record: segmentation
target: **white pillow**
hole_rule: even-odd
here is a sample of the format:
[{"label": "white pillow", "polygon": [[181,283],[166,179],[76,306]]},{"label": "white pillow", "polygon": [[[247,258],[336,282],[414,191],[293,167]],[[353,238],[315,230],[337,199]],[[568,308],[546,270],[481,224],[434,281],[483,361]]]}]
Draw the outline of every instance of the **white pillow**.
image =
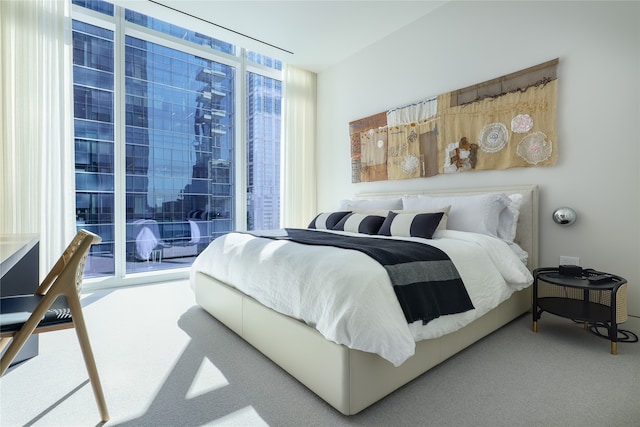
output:
[{"label": "white pillow", "polygon": [[511,199],[504,193],[491,193],[487,194],[454,196],[410,196],[406,195],[402,198],[404,210],[432,209],[446,205],[452,205],[447,221],[447,229],[485,234],[494,237],[499,237],[497,233],[500,213],[511,203]]},{"label": "white pillow", "polygon": [[374,209],[391,210],[402,209],[402,198],[393,198],[391,199],[354,199],[342,200],[340,201],[338,210],[343,211],[356,211],[370,209],[370,210]]},{"label": "white pillow", "polygon": [[516,193],[508,196],[511,201],[509,205],[500,212],[497,233],[498,237],[509,242],[513,242],[516,234],[518,221],[520,213],[520,209],[523,198],[522,194]]}]

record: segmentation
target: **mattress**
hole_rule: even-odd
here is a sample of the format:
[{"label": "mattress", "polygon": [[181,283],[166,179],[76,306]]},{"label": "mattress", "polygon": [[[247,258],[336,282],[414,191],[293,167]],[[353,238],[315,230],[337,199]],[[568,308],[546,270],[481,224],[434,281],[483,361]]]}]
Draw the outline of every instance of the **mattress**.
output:
[{"label": "mattress", "polygon": [[[374,353],[398,367],[413,355],[418,341],[435,338],[457,331],[485,314],[507,299],[514,293],[531,285],[533,279],[526,265],[526,253],[515,244],[482,234],[450,230],[435,231],[432,239],[412,237],[365,236],[369,238],[407,240],[434,246],[445,252],[456,266],[474,306],[473,311],[443,316],[424,324],[420,322],[407,323],[384,267],[361,252],[326,246],[310,246],[284,240],[274,240],[245,233],[230,233],[215,240],[198,257],[191,268],[192,284],[197,273],[201,272],[233,287],[275,311],[302,321],[319,332],[326,339],[353,349]],[[316,232],[341,234],[362,237],[359,233],[323,230]]]}]

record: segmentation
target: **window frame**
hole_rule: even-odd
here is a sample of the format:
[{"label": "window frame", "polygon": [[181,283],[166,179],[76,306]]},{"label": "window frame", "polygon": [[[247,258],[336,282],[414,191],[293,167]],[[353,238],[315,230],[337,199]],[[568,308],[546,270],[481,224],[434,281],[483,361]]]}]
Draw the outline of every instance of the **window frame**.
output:
[{"label": "window frame", "polygon": [[[188,277],[190,267],[154,270],[146,272],[126,273],[126,167],[125,50],[125,37],[130,36],[178,50],[223,64],[234,68],[234,100],[235,116],[233,124],[235,129],[234,142],[234,187],[235,207],[234,229],[243,232],[247,227],[247,175],[248,171],[247,148],[247,127],[246,107],[247,95],[246,88],[247,76],[249,72],[265,76],[282,82],[282,93],[284,94],[283,71],[247,60],[247,51],[256,51],[255,46],[242,47],[235,39],[228,42],[235,45],[235,55],[226,53],[185,41],[146,27],[125,20],[125,8],[187,28],[195,26],[194,30],[227,41],[213,25],[196,22],[192,18],[156,5],[150,8],[146,5],[144,11],[135,9],[135,3],[114,1],[114,15],[110,16],[78,5],[72,5],[71,19],[110,30],[114,33],[114,194],[114,272],[112,276],[90,277],[84,278],[85,290],[112,289],[123,286],[146,284],[161,281],[182,280]],[[280,169],[281,176],[283,166],[281,162]]]}]

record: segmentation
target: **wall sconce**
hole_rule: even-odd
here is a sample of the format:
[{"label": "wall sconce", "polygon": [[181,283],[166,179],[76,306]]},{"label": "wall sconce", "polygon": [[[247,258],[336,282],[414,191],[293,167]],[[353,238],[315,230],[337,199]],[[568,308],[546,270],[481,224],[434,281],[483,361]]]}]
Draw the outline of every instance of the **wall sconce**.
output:
[{"label": "wall sconce", "polygon": [[553,219],[555,223],[562,225],[570,225],[574,223],[577,217],[576,212],[572,208],[566,207],[562,207],[557,209],[553,213]]}]

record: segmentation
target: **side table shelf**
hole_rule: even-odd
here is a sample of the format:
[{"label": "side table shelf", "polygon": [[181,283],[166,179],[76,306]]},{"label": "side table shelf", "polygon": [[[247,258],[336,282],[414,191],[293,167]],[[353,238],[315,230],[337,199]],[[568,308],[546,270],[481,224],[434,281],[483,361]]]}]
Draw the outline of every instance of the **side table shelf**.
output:
[{"label": "side table shelf", "polygon": [[537,333],[538,321],[544,311],[549,313],[584,323],[585,329],[589,329],[589,324],[599,323],[605,325],[609,332],[608,337],[611,342],[611,354],[617,354],[618,331],[617,325],[627,320],[627,280],[619,276],[612,275],[610,280],[596,284],[592,283],[586,278],[560,275],[557,268],[541,268],[534,270],[533,297],[533,331]]}]

